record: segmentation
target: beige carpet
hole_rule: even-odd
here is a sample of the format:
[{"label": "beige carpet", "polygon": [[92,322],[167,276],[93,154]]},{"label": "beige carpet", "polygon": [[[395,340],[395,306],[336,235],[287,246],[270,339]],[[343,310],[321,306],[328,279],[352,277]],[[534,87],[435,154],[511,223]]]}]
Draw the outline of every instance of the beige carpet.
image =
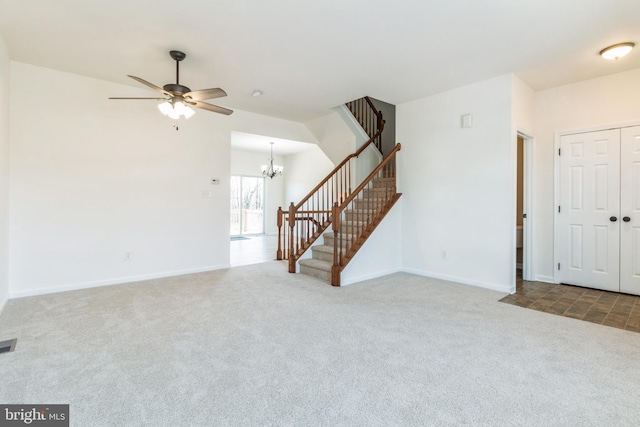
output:
[{"label": "beige carpet", "polygon": [[498,303],[501,293],[401,273],[339,289],[308,277],[288,274],[281,263],[273,262],[208,273],[12,300],[0,318],[0,340],[18,337],[16,352],[0,355],[0,403],[69,403],[73,426],[285,426],[531,425],[640,425],[640,334]]}]

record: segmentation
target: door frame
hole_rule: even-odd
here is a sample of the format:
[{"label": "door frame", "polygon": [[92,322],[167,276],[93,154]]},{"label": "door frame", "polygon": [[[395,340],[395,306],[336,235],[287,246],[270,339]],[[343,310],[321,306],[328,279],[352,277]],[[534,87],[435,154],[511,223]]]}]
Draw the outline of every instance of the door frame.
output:
[{"label": "door frame", "polygon": [[[532,219],[533,203],[533,181],[534,161],[533,156],[534,152],[533,148],[534,138],[524,132],[518,131],[516,136],[523,139],[523,211],[527,216],[525,221],[523,221],[523,245],[522,274],[523,280],[534,280],[532,267],[533,259],[533,223]],[[517,250],[517,245],[514,240],[514,257]],[[517,218],[515,218],[514,230],[517,230]],[[514,267],[518,264],[514,261]]]},{"label": "door frame", "polygon": [[560,284],[558,265],[560,261],[560,240],[559,217],[558,207],[560,203],[560,157],[559,152],[561,144],[561,136],[602,131],[616,129],[620,129],[628,127],[640,126],[640,121],[615,124],[570,130],[554,132],[554,202],[553,209],[554,213],[553,226],[553,231],[554,235],[553,242],[553,283]]}]

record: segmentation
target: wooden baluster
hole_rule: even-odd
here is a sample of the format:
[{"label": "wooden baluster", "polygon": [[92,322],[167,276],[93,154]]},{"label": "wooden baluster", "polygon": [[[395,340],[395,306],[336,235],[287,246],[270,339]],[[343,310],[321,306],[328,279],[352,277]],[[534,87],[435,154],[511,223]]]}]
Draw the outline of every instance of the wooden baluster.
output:
[{"label": "wooden baluster", "polygon": [[341,231],[340,216],[339,209],[337,201],[333,206],[332,211],[332,215],[333,219],[332,224],[332,228],[334,235],[334,243],[333,264],[331,270],[331,284],[334,286],[340,286],[340,260],[342,248],[341,241]]},{"label": "wooden baluster", "polygon": [[294,242],[295,234],[294,230],[295,226],[295,207],[292,201],[289,207],[289,226],[290,230],[289,237],[289,258],[288,256],[289,264],[288,262],[289,268],[289,273],[296,273],[296,260],[294,248]]},{"label": "wooden baluster", "polygon": [[349,162],[347,163],[348,175],[349,189],[348,194],[350,195],[352,191],[351,182],[351,162]]},{"label": "wooden baluster", "polygon": [[278,260],[282,260],[282,253],[281,240],[283,236],[282,235],[282,228],[283,212],[281,207],[279,207],[277,213],[277,218],[278,238],[278,242],[276,258]]}]

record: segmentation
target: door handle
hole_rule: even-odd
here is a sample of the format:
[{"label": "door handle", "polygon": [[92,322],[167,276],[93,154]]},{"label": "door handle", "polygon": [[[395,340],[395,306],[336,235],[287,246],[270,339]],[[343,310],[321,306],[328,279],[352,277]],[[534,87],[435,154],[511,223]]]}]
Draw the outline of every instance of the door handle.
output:
[{"label": "door handle", "polygon": [[617,221],[617,217],[613,216],[612,216],[609,218],[611,222],[615,222]]},{"label": "door handle", "polygon": [[623,216],[623,221],[626,222],[630,222],[631,218],[627,216],[625,216],[624,218]]}]

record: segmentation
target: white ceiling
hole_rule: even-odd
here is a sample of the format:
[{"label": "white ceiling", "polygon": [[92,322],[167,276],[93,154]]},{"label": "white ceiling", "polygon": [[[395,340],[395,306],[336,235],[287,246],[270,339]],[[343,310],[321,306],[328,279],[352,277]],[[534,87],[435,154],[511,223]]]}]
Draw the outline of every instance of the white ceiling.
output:
[{"label": "white ceiling", "polygon": [[[303,122],[327,113],[329,108],[366,95],[397,104],[513,71],[536,90],[640,67],[640,48],[615,63],[600,59],[597,52],[608,45],[628,41],[640,43],[640,0],[365,0],[252,0],[112,0],[99,2],[83,0],[0,0],[0,31],[14,60],[139,87],[127,74],[138,76],[159,86],[175,81],[175,66],[167,52],[174,48],[188,54],[181,66],[181,83],[194,89],[222,87],[230,96],[214,101],[220,105]],[[264,96],[252,97],[253,89],[262,89]]]},{"label": "white ceiling", "polygon": [[311,150],[317,148],[316,144],[295,141],[272,137],[234,131],[231,135],[231,148],[244,151],[254,151],[270,153],[271,147],[270,142],[274,142],[273,149],[274,155],[278,155],[285,156]]}]

